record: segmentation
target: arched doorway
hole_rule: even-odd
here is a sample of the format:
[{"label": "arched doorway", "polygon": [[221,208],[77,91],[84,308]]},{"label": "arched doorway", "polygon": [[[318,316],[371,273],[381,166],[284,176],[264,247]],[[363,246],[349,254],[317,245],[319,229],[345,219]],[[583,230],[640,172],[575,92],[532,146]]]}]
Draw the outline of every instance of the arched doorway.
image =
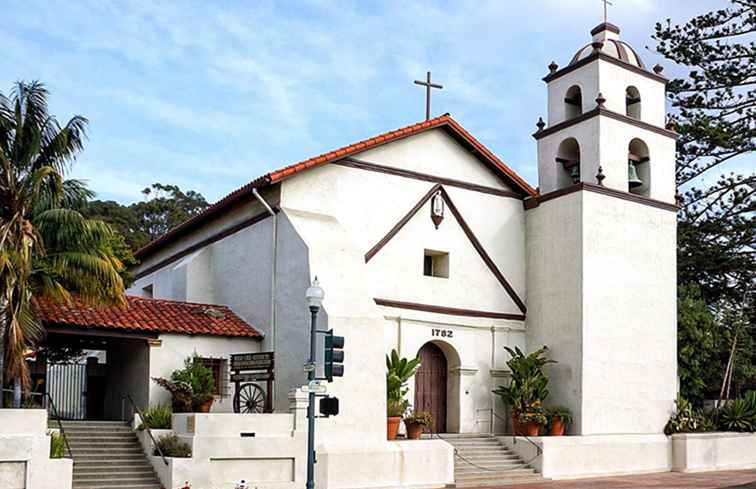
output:
[{"label": "arched doorway", "polygon": [[426,411],[432,414],[434,421],[432,431],[436,433],[445,433],[447,428],[446,418],[447,414],[447,361],[444,353],[439,346],[429,342],[422,346],[418,353],[421,364],[415,376],[415,395],[414,410],[419,411]]}]

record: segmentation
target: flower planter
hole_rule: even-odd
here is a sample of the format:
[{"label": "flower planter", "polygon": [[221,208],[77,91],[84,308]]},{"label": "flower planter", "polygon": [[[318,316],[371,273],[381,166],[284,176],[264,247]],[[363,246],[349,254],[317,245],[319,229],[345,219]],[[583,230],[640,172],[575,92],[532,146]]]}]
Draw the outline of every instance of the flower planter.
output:
[{"label": "flower planter", "polygon": [[540,425],[536,422],[521,423],[517,420],[517,416],[513,414],[512,419],[513,431],[515,435],[532,437],[539,436],[540,430]]},{"label": "flower planter", "polygon": [[394,440],[397,438],[399,427],[402,421],[402,417],[387,417],[387,440]]},{"label": "flower planter", "polygon": [[209,413],[211,409],[214,399],[210,399],[197,405],[197,407],[196,412],[201,413]]},{"label": "flower planter", "polygon": [[420,439],[425,427],[424,425],[417,423],[408,423],[410,424],[405,423],[407,430],[407,436],[409,439],[416,440]]},{"label": "flower planter", "polygon": [[564,421],[559,417],[552,417],[551,421],[550,436],[562,436],[565,434],[566,428]]}]

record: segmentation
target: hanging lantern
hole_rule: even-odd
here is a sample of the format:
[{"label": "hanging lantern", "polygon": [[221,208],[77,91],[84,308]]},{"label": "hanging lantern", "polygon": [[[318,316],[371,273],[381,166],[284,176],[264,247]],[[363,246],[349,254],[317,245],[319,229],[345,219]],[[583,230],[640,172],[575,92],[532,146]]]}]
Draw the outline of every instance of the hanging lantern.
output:
[{"label": "hanging lantern", "polygon": [[643,181],[639,178],[635,162],[632,160],[628,160],[628,180],[629,188],[632,189],[639,187],[643,185]]},{"label": "hanging lantern", "polygon": [[432,197],[431,204],[431,218],[434,224],[437,230],[443,220],[444,216],[444,210],[445,206],[443,197],[440,190]]}]

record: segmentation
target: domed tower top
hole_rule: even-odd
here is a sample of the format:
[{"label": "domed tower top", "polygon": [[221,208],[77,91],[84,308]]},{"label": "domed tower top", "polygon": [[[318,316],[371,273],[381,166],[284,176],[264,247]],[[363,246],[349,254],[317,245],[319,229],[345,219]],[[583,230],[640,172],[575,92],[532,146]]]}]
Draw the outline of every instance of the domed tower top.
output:
[{"label": "domed tower top", "polygon": [[633,47],[620,39],[620,28],[605,21],[593,29],[591,42],[579,49],[566,66],[561,68],[553,61],[549,66],[549,73],[542,79],[547,83],[548,97],[547,121],[540,121],[533,136],[538,141],[539,163],[539,186],[543,194],[581,183],[588,183],[669,203],[674,203],[674,162],[675,134],[665,127],[666,119],[665,90],[667,81],[659,65],[650,71]]},{"label": "domed tower top", "polygon": [[634,49],[627,43],[619,39],[620,29],[616,26],[610,23],[601,23],[590,32],[593,37],[592,42],[579,49],[568,65],[572,66],[586,58],[595,52],[599,52],[607,55],[641,69],[645,69],[645,65],[640,57]]}]

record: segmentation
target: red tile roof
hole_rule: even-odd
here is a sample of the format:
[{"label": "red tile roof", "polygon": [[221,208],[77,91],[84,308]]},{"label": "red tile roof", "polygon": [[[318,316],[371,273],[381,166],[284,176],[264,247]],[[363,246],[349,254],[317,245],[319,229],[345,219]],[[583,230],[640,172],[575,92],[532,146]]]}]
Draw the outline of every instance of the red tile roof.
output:
[{"label": "red tile roof", "polygon": [[95,328],[134,332],[169,333],[262,338],[262,334],[235,314],[226,306],[126,296],[127,306],[95,307],[86,305],[77,300],[66,303],[57,303],[50,301],[37,301],[36,307],[42,321],[48,326],[67,326],[81,328]]},{"label": "red tile roof", "polygon": [[307,169],[339,160],[371,148],[436,128],[443,128],[459,142],[465,146],[484,162],[499,176],[525,197],[536,195],[536,191],[523,179],[468,132],[447,113],[438,117],[379,135],[297,163],[263,175],[227,195],[209,207],[202,213],[186,221],[159,238],[147,244],[135,252],[137,258],[144,259],[164,245],[175,240],[197,228],[229,208],[234,204],[251,196],[253,188],[259,188],[274,184]]}]

